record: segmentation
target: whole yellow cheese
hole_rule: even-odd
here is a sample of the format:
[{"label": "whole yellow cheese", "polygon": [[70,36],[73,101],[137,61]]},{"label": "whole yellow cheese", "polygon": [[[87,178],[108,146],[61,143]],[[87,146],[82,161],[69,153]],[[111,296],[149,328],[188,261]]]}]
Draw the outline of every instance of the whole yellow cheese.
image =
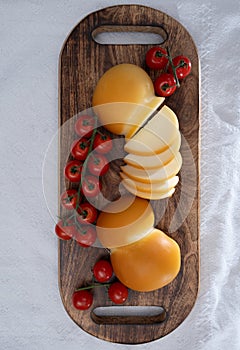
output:
[{"label": "whole yellow cheese", "polygon": [[151,79],[149,76],[143,69],[136,65],[132,64],[119,64],[109,69],[99,80],[93,94],[92,106],[94,106],[94,110],[98,116],[103,126],[109,130],[117,134],[122,134],[129,138],[135,134],[139,128],[149,117],[163,102],[165,98],[155,96],[154,87]]},{"label": "whole yellow cheese", "polygon": [[137,291],[144,292],[152,291],[161,288],[171,282],[176,277],[179,272],[181,264],[181,259],[180,248],[177,242],[163,232],[157,229],[153,229],[148,235],[134,243],[120,248],[113,249],[110,256],[112,265],[117,278],[125,285],[130,288]]},{"label": "whole yellow cheese", "polygon": [[105,248],[114,248],[130,244],[142,238],[152,230],[154,223],[154,213],[149,201],[129,194],[121,197],[120,199],[114,202],[110,202],[101,212],[98,217],[96,226],[98,239]]}]

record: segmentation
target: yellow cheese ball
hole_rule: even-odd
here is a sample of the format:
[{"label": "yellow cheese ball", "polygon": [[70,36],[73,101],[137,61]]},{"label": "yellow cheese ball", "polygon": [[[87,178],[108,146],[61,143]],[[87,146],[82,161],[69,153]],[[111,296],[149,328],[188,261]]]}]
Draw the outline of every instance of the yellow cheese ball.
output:
[{"label": "yellow cheese ball", "polygon": [[163,232],[157,229],[153,229],[148,235],[134,243],[123,247],[116,248],[111,251],[111,262],[115,273],[117,277],[123,284],[132,289],[137,291],[144,292],[152,291],[163,287],[171,282],[177,275],[180,269],[181,262],[180,249],[177,243]]},{"label": "yellow cheese ball", "polygon": [[158,107],[163,103],[164,98],[155,96],[153,83],[150,77],[143,69],[136,65],[135,64],[122,64],[116,65],[108,70],[104,74],[99,80],[93,94],[92,104],[103,126],[114,133],[124,135],[129,139],[149,117],[157,107]]},{"label": "yellow cheese ball", "polygon": [[150,203],[148,200],[133,196],[129,194],[121,197],[120,199],[114,202],[110,202],[99,215],[96,226],[98,239],[104,247],[110,248],[114,248],[126,245],[134,242],[140,239],[146,235],[152,230],[154,223],[154,213]]}]

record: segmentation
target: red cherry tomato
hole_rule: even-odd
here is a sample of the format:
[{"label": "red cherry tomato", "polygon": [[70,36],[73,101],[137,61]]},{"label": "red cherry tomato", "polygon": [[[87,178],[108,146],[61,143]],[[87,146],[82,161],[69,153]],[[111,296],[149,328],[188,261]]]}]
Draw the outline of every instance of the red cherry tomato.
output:
[{"label": "red cherry tomato", "polygon": [[65,176],[69,181],[74,182],[80,182],[82,170],[82,164],[81,162],[77,160],[73,160],[73,161],[68,162],[66,166],[65,167],[64,172]]},{"label": "red cherry tomato", "polygon": [[72,302],[74,307],[79,310],[86,310],[90,308],[93,302],[93,296],[91,292],[87,290],[80,290],[74,292],[72,298]]},{"label": "red cherry tomato", "polygon": [[116,304],[121,304],[125,302],[128,297],[128,290],[126,286],[119,282],[115,282],[109,287],[108,292],[109,298]]},{"label": "red cherry tomato", "polygon": [[146,56],[146,63],[149,68],[156,69],[161,69],[165,68],[168,63],[167,52],[166,50],[160,47],[152,47],[151,49],[147,51]]},{"label": "red cherry tomato", "polygon": [[61,198],[61,203],[63,207],[69,210],[76,208],[77,200],[77,191],[73,189],[69,190],[66,190],[66,191],[62,193]]},{"label": "red cherry tomato", "polygon": [[56,224],[55,228],[55,232],[58,237],[63,240],[69,240],[75,235],[76,231],[75,225],[74,225],[73,221],[69,220],[61,220]]},{"label": "red cherry tomato", "polygon": [[103,154],[105,154],[111,151],[113,145],[112,144],[112,140],[110,136],[108,135],[104,135],[97,133],[94,140],[94,144],[93,145],[97,152]]},{"label": "red cherry tomato", "polygon": [[112,266],[109,261],[105,260],[98,260],[100,261],[96,262],[93,268],[93,274],[96,280],[101,283],[109,281],[111,278],[113,273],[113,269]]},{"label": "red cherry tomato", "polygon": [[94,223],[96,220],[98,215],[98,211],[97,210],[94,206],[87,202],[81,204],[80,205],[77,210],[77,211],[79,215],[77,215],[77,219],[80,224],[85,224]]},{"label": "red cherry tomato", "polygon": [[79,139],[81,140],[75,140],[72,144],[71,149],[71,153],[74,158],[78,160],[84,161],[86,158],[88,154],[89,148],[89,143],[88,139],[84,138]]},{"label": "red cherry tomato", "polygon": [[96,238],[97,236],[95,227],[92,225],[82,225],[76,232],[75,236],[74,237],[78,244],[83,247],[88,247],[93,245],[96,240]]},{"label": "red cherry tomato", "polygon": [[[191,70],[191,61],[186,57],[181,55],[174,58],[172,59],[174,67],[175,65],[176,70],[176,74],[178,79],[183,79],[190,74]],[[170,66],[169,66],[168,70],[170,73],[174,73],[172,71],[172,67]]]},{"label": "red cherry tomato", "polygon": [[92,175],[101,176],[105,174],[109,169],[109,164],[108,160],[104,155],[93,152],[89,158],[88,163],[88,168]]},{"label": "red cherry tomato", "polygon": [[155,80],[154,85],[155,90],[156,94],[160,96],[165,97],[172,95],[175,92],[176,88],[176,83],[175,79],[173,75],[168,73],[163,73]]},{"label": "red cherry tomato", "polygon": [[95,127],[95,120],[93,116],[87,115],[81,115],[77,120],[75,124],[75,131],[77,134],[78,135],[82,137],[90,137],[92,134]]},{"label": "red cherry tomato", "polygon": [[84,177],[82,184],[82,191],[86,198],[89,198],[96,197],[99,193],[101,189],[101,185],[98,178],[94,176],[90,175],[88,175]]}]

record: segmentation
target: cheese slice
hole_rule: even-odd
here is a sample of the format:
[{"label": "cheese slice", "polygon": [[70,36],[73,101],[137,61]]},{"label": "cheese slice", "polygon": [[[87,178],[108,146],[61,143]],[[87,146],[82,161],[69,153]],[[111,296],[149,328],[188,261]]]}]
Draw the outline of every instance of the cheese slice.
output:
[{"label": "cheese slice", "polygon": [[127,153],[130,153],[143,156],[151,155],[160,153],[164,151],[172,145],[177,135],[179,128],[178,119],[174,112],[168,107],[164,106],[151,120],[126,143],[124,148]]},{"label": "cheese slice", "polygon": [[157,194],[164,194],[164,193],[169,191],[174,187],[176,186],[179,181],[179,177],[178,176],[174,176],[161,182],[157,183],[146,183],[131,179],[125,174],[121,172],[120,171],[120,175],[122,179],[122,184],[132,188],[133,192],[130,193],[134,193],[135,190],[143,192],[147,192],[149,195],[150,193]]},{"label": "cheese slice", "polygon": [[122,172],[131,178],[131,179],[146,183],[158,183],[164,181],[169,178],[176,175],[179,171],[182,165],[182,158],[180,153],[178,152],[175,158],[174,158],[167,164],[159,168],[149,169],[139,168],[133,167],[135,166],[127,165],[121,166],[121,168]]},{"label": "cheese slice", "polygon": [[145,156],[138,155],[129,153],[124,158],[125,163],[140,168],[150,169],[157,168],[161,167],[161,166],[166,164],[172,160],[176,155],[178,152],[180,148],[181,142],[181,135],[179,131],[178,130],[176,139],[174,140],[172,145],[170,146],[164,151],[158,154],[156,154]]},{"label": "cheese slice", "polygon": [[123,184],[126,189],[131,193],[136,196],[145,199],[154,200],[158,200],[166,198],[171,197],[175,191],[175,187],[170,190],[164,193],[162,192],[146,192],[138,190],[130,185],[129,186],[129,182],[125,181],[123,181]]}]

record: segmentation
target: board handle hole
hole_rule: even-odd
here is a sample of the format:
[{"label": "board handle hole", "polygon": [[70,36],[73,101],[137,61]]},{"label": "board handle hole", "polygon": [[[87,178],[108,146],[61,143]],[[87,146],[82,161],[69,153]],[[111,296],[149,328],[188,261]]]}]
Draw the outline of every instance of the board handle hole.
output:
[{"label": "board handle hole", "polygon": [[102,45],[128,45],[132,44],[153,45],[159,45],[164,43],[167,39],[167,33],[162,27],[149,25],[105,25],[95,28],[92,32],[92,37],[95,42]]},{"label": "board handle hole", "polygon": [[167,314],[164,308],[159,306],[108,306],[104,307],[97,307],[92,310],[91,317],[95,323],[100,324],[155,324],[163,322],[166,318]]}]

